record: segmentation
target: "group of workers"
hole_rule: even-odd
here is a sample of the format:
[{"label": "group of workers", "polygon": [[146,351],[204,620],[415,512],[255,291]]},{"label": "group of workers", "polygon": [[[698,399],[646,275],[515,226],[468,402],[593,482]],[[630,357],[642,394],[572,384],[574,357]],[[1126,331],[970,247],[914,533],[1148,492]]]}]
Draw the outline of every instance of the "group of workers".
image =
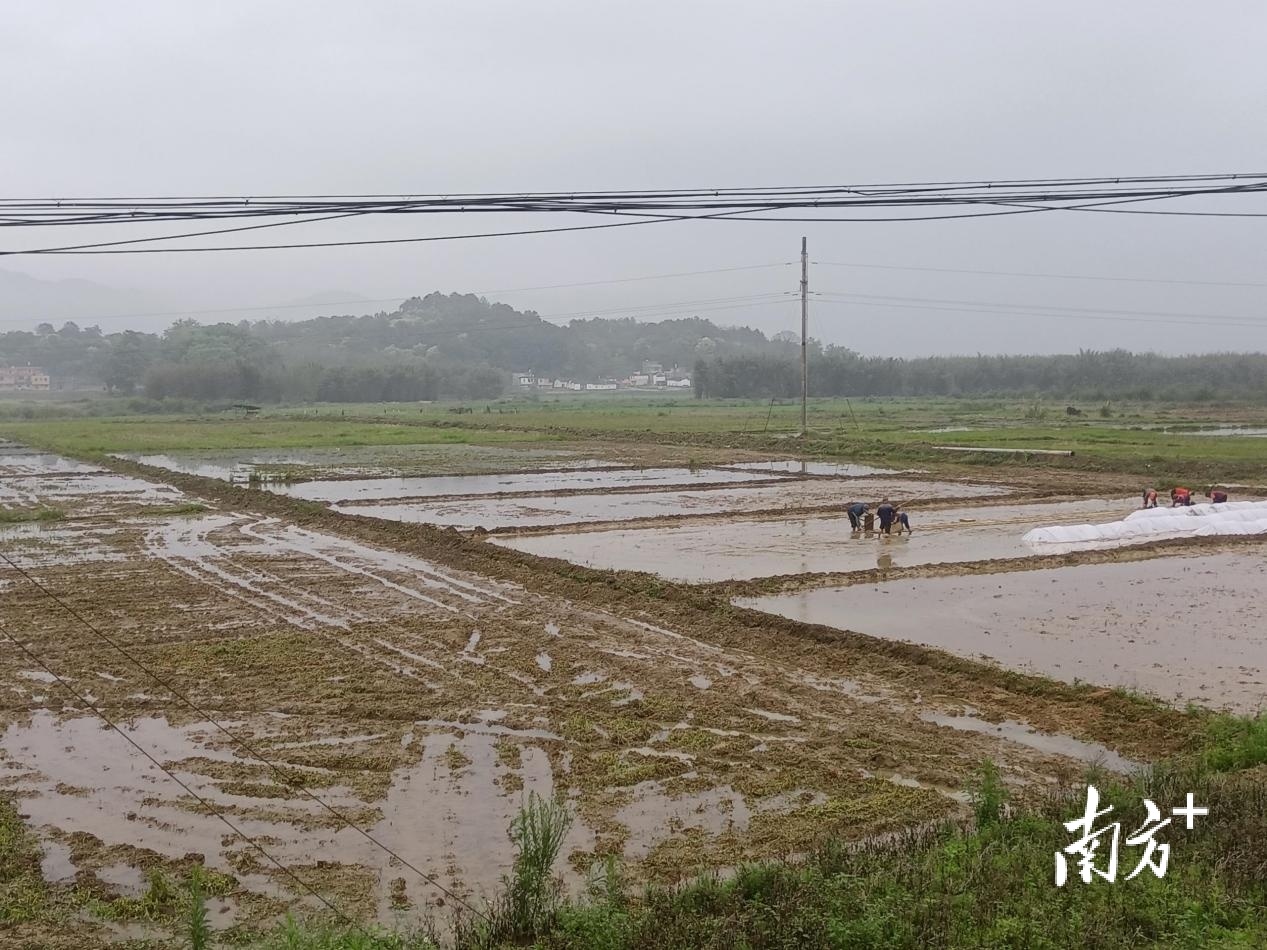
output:
[{"label": "group of workers", "polygon": [[[873,513],[869,510],[869,506],[865,503],[855,501],[848,504],[845,509],[850,521],[851,531],[856,535],[864,531],[869,535],[874,532],[880,537],[892,535],[893,526],[897,525],[897,534],[901,535],[903,529],[910,536],[911,528],[908,514],[885,497]],[[878,530],[876,525],[878,519]]]},{"label": "group of workers", "polygon": [[[1188,487],[1177,486],[1170,491],[1171,507],[1186,507],[1194,504],[1194,494]],[[1217,487],[1213,487],[1207,491],[1206,496],[1212,503],[1220,504],[1228,502],[1228,495],[1226,491]],[[1158,508],[1158,491],[1154,488],[1146,488],[1143,494],[1143,508]]]}]

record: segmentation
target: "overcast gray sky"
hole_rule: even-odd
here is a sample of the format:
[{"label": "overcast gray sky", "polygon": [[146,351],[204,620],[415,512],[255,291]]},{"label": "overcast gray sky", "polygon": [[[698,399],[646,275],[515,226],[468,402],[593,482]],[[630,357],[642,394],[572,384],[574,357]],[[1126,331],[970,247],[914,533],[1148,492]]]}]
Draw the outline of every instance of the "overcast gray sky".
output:
[{"label": "overcast gray sky", "polygon": [[[0,38],[0,174],[7,197],[303,193],[412,193],[802,184],[1222,172],[1267,170],[1267,5],[1254,2],[898,2],[597,2],[590,0],[459,2],[165,2],[64,0],[8,5]],[[690,222],[590,233],[402,246],[188,255],[3,257],[0,267],[46,280],[81,278],[142,291],[165,306],[191,310],[271,304],[332,291],[373,298],[442,291],[479,291],[792,261],[804,232],[817,262],[1267,283],[1262,260],[1267,220],[1052,213],[993,219],[913,224],[789,224]],[[1172,352],[1267,348],[1267,288],[1017,278],[815,265],[810,280],[815,289],[890,296],[1234,316],[1260,327],[973,314],[814,302],[812,334],[872,354],[1050,352],[1118,346]],[[796,289],[797,274],[791,267],[610,286],[498,294],[497,298],[544,316]],[[518,216],[498,221],[432,217],[303,225],[279,230],[289,240],[363,239],[572,223]],[[797,305],[789,303],[701,314],[774,332],[800,326]],[[66,236],[12,229],[0,234],[0,248],[31,246]],[[165,320],[113,319],[102,328],[155,327]],[[32,312],[28,325],[62,315]]]}]

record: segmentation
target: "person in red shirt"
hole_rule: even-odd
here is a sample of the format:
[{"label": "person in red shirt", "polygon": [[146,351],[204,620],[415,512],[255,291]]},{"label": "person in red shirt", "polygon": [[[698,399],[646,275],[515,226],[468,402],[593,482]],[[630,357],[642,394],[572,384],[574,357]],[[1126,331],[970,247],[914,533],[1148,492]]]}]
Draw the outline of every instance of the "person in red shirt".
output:
[{"label": "person in red shirt", "polygon": [[1172,507],[1188,506],[1192,505],[1191,490],[1185,487],[1176,487],[1171,490]]},{"label": "person in red shirt", "polygon": [[1227,492],[1218,488],[1213,488],[1206,494],[1212,503],[1219,504],[1226,503],[1228,500]]}]

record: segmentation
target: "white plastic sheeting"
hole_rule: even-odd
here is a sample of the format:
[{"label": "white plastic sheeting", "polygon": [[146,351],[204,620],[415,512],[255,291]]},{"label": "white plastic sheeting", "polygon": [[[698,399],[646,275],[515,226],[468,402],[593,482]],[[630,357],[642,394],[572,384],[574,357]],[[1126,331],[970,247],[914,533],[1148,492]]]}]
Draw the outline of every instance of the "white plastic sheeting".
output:
[{"label": "white plastic sheeting", "polygon": [[1024,535],[1023,541],[1036,547],[1047,545],[1066,545],[1127,544],[1167,538],[1267,534],[1267,501],[1193,505],[1188,507],[1143,509],[1133,512],[1120,521],[1096,525],[1089,524],[1035,528]]}]

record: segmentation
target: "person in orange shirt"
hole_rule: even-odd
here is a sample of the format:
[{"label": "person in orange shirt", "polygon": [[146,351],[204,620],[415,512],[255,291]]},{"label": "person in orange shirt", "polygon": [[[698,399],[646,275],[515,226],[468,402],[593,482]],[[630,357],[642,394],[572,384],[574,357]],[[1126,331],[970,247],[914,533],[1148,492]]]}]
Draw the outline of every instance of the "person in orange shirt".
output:
[{"label": "person in orange shirt", "polygon": [[1190,489],[1183,487],[1176,487],[1171,490],[1172,507],[1189,506],[1193,503]]}]

